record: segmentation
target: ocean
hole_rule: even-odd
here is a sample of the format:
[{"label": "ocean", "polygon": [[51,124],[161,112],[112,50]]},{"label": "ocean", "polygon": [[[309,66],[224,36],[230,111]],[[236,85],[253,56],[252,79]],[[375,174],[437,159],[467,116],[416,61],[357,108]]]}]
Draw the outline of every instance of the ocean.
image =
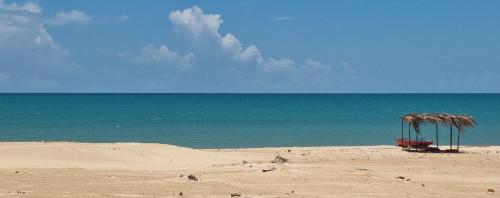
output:
[{"label": "ocean", "polygon": [[[466,129],[463,134],[461,144],[468,145],[500,145],[500,94],[0,94],[0,141],[67,141],[90,142],[150,142],[171,144],[196,148],[231,148],[254,147],[365,145],[392,145],[395,138],[400,136],[401,132],[400,116],[413,112],[443,112],[472,115],[479,123],[475,128]],[[423,137],[431,140],[435,138],[434,125],[424,125],[422,129]],[[449,127],[440,127],[440,143],[449,143]]]}]

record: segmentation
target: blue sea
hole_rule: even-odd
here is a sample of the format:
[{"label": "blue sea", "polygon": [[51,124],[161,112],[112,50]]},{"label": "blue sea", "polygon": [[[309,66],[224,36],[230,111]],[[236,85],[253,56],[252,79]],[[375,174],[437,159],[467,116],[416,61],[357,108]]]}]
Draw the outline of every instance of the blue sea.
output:
[{"label": "blue sea", "polygon": [[[0,141],[68,141],[91,142],[150,142],[171,144],[196,148],[303,146],[364,145],[386,145],[393,144],[393,139],[401,135],[401,115],[412,112],[443,112],[472,115],[478,122],[477,127],[466,130],[463,134],[461,143],[467,145],[500,145],[500,94],[0,94]],[[435,140],[434,125],[423,126],[422,135],[428,139]],[[440,142],[449,143],[449,128],[440,127]]]}]

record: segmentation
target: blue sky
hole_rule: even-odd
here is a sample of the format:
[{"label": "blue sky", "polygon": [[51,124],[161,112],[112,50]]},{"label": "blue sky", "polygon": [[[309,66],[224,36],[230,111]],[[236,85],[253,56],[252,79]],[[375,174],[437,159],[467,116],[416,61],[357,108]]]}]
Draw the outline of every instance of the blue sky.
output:
[{"label": "blue sky", "polygon": [[118,0],[96,1],[22,1],[0,0],[0,92],[317,92],[396,93],[415,92],[500,92],[500,1],[372,1],[368,0],[326,1],[174,1],[161,0],[135,1]]}]

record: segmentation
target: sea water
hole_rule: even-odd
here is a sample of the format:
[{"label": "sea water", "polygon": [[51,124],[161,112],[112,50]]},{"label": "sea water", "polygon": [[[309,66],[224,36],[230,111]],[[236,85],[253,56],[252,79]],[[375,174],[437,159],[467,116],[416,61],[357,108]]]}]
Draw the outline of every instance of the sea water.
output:
[{"label": "sea water", "polygon": [[[500,145],[500,94],[0,94],[0,141],[67,141],[90,142],[149,142],[162,143],[199,148],[302,146],[363,145],[384,145],[393,144],[394,138],[401,136],[401,123],[400,116],[413,112],[443,112],[472,115],[477,121],[478,125],[463,132],[461,145]],[[429,124],[422,127],[422,137],[435,141],[434,125]],[[439,126],[439,143],[449,144],[449,127]],[[456,135],[452,141],[456,142]]]}]

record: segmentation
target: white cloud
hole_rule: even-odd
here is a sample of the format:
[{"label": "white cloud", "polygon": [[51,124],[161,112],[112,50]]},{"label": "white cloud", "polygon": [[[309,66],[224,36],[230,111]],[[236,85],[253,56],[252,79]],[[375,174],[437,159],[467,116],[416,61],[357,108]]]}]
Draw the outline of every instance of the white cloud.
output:
[{"label": "white cloud", "polygon": [[[298,62],[294,59],[285,57],[279,58],[264,56],[257,46],[250,43],[244,45],[234,33],[221,33],[220,31],[223,21],[219,14],[206,14],[200,7],[194,6],[188,9],[171,11],[169,18],[177,35],[188,41],[184,47],[189,53],[183,55],[163,45],[148,45],[137,53],[127,51],[117,54],[118,57],[130,60],[134,63],[164,65],[168,67],[159,67],[151,68],[163,75],[162,79],[168,80],[170,87],[175,87],[177,91],[246,91],[252,90],[265,91],[273,91],[297,89],[304,90],[319,90],[331,86],[333,73],[329,66],[312,59],[307,59],[303,62]],[[179,70],[189,70],[189,72],[175,72]]]},{"label": "white cloud", "polygon": [[153,45],[146,45],[141,51],[140,55],[134,58],[133,57],[133,61],[137,63],[160,63],[173,64],[177,66],[182,69],[188,69],[194,59],[194,54],[190,53],[182,56],[175,52],[170,50],[167,46],[163,45],[159,46],[158,48]]},{"label": "white cloud", "polygon": [[7,4],[3,1],[5,0],[0,0],[0,9],[6,10],[9,11],[18,11],[27,12],[33,14],[38,14],[42,12],[42,9],[37,3],[33,2],[26,2],[22,5],[18,5],[17,3],[11,3]]},{"label": "white cloud", "polygon": [[346,61],[341,61],[341,66],[343,70],[344,73],[349,77],[353,79],[357,79],[357,74],[356,70],[352,67],[350,63]]},{"label": "white cloud", "polygon": [[287,21],[295,19],[293,17],[285,16],[281,16],[279,17],[275,17],[271,19],[274,21]]},{"label": "white cloud", "polygon": [[222,38],[221,43],[222,41],[222,48],[227,50],[231,52],[239,52],[243,49],[242,48],[240,41],[233,35],[229,33],[227,35]]},{"label": "white cloud", "polygon": [[78,24],[88,24],[92,17],[87,14],[84,12],[77,10],[73,10],[69,12],[58,12],[53,19],[48,20],[47,23],[51,25],[59,25],[59,26],[73,23]]},{"label": "white cloud", "polygon": [[1,48],[6,50],[11,49],[13,50],[18,49],[22,49],[29,50],[33,55],[33,50],[51,50],[59,54],[67,55],[68,54],[53,38],[47,31],[42,23],[38,22],[37,18],[20,14],[14,13],[0,13],[0,38]]},{"label": "white cloud", "polygon": [[[6,4],[0,2],[1,7],[0,12],[0,62],[3,82],[9,84],[4,86],[3,89],[13,89],[22,90],[34,86],[27,82],[40,82],[46,78],[45,82],[52,81],[47,79],[53,78],[58,78],[69,72],[78,70],[79,66],[72,61],[70,53],[57,43],[57,42],[47,30],[41,20],[39,15],[34,14],[41,12],[41,8],[35,3],[26,3],[21,6],[14,4]],[[56,83],[54,80],[48,87],[53,87]],[[44,83],[40,86],[49,85],[49,83]]]},{"label": "white cloud", "polygon": [[258,69],[260,69],[265,72],[276,72],[291,71],[295,69],[295,63],[292,59],[284,58],[279,59],[273,58],[265,59],[259,49],[254,45],[249,45],[246,49],[235,35],[228,33],[224,36],[221,36],[219,29],[223,21],[220,15],[216,14],[205,14],[202,9],[196,6],[191,7],[182,11],[178,10],[171,12],[169,16],[170,21],[174,24],[176,31],[180,32],[184,35],[189,37],[193,42],[206,43],[211,47],[218,46],[218,50],[230,56],[235,61],[240,64],[256,64]]},{"label": "white cloud", "polygon": [[[89,16],[88,14],[84,14],[87,18],[86,22],[83,21],[79,23],[82,24],[87,24],[90,22],[92,22],[92,24],[105,26],[108,25],[125,22],[129,20],[130,20],[131,17],[128,15],[124,14],[113,16],[99,16],[93,17],[95,16]],[[53,19],[48,21],[49,23],[55,21],[55,19]],[[75,22],[77,21],[73,21],[73,23]]]},{"label": "white cloud", "polygon": [[257,63],[261,63],[263,62],[262,58],[262,54],[261,53],[257,48],[255,45],[251,45],[248,47],[239,54],[239,59],[240,57],[243,61],[256,60]]},{"label": "white cloud", "polygon": [[273,72],[292,71],[296,71],[297,67],[296,69],[295,61],[292,60],[287,58],[279,59],[270,58],[268,61],[263,64],[262,70],[265,72]]},{"label": "white cloud", "polygon": [[255,45],[251,45],[243,50],[242,45],[240,42],[235,36],[230,33],[228,33],[220,40],[222,47],[223,50],[231,55],[234,60],[244,63],[251,61],[256,61],[254,62],[258,63],[262,62],[262,55],[261,53]]},{"label": "white cloud", "polygon": [[46,49],[60,51],[60,53],[64,54],[65,55],[69,55],[69,51],[68,53],[65,49],[64,51],[61,46],[57,44],[53,38],[47,31],[43,26],[44,25],[39,25],[37,30],[38,32],[38,36],[37,34],[33,40],[34,45],[39,48],[44,48]]},{"label": "white cloud", "polygon": [[304,70],[312,72],[327,72],[331,69],[328,66],[321,63],[315,60],[311,59],[306,59],[305,63],[302,67]]},{"label": "white cloud", "polygon": [[189,8],[182,11],[179,10],[171,12],[169,16],[170,21],[176,26],[177,30],[182,31],[189,33],[192,37],[196,39],[200,38],[204,34],[208,34],[212,36],[220,37],[218,30],[223,21],[218,14],[204,14],[202,9],[196,6],[191,7],[193,8]]},{"label": "white cloud", "polygon": [[[62,48],[58,45],[47,31],[43,24],[39,22],[37,17],[34,15],[27,15],[23,13],[27,11],[31,13],[39,13],[41,9],[36,3],[28,2],[19,7],[16,3],[6,4],[1,0],[0,1],[0,25],[0,48],[7,50],[10,48],[14,50],[18,48],[31,49],[49,49],[63,52]],[[1,10],[7,10],[7,12]]]}]

